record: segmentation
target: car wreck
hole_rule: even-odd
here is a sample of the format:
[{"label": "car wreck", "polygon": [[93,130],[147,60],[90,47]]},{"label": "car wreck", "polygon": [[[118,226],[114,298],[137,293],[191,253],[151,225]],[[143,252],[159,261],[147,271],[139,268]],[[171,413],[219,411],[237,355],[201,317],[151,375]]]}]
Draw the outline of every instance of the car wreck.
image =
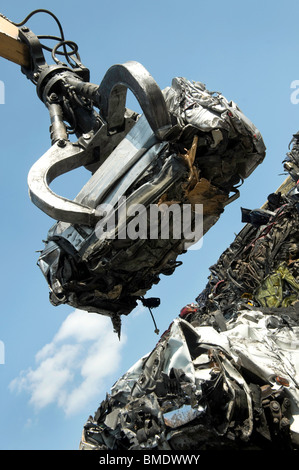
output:
[{"label": "car wreck", "polygon": [[[110,317],[115,331],[120,335],[121,325],[121,315],[128,315],[154,284],[158,283],[160,274],[171,275],[177,266],[177,257],[186,251],[186,243],[198,241],[186,239],[185,233],[174,234],[174,229],[179,226],[174,219],[173,211],[176,206],[180,214],[188,207],[192,209],[187,225],[192,235],[195,229],[196,205],[203,208],[202,218],[199,223],[201,236],[215,224],[226,205],[235,200],[239,193],[238,187],[262,161],[265,155],[265,147],[260,133],[233,102],[228,102],[223,95],[212,93],[200,82],[193,83],[183,78],[174,78],[171,87],[167,88],[159,98],[170,119],[166,134],[160,142],[149,125],[145,114],[138,117],[135,124],[125,137],[95,172],[76,198],[76,202],[95,209],[99,216],[104,214],[107,220],[100,219],[92,225],[59,221],[49,231],[45,247],[40,256],[38,263],[50,287],[50,299],[54,306],[66,303],[76,308],[99,313]],[[161,236],[162,228],[146,222],[155,206],[162,216],[168,215],[169,230],[167,236]],[[143,235],[136,227],[132,236],[122,232],[132,225],[134,208],[144,208],[145,228]],[[29,186],[34,193],[36,184],[36,165],[39,169],[42,162],[36,162],[29,175]],[[141,64],[124,65],[120,68],[129,69],[131,75],[138,75]],[[157,235],[149,233],[153,228],[157,228]],[[109,227],[100,231],[100,223]],[[159,112],[153,107],[152,114]],[[66,211],[68,219],[73,217]],[[113,230],[109,229],[113,220]],[[110,209],[107,216],[107,205]]]},{"label": "car wreck", "polygon": [[83,428],[80,449],[141,450],[170,450],[174,451],[223,449],[242,450],[293,450],[299,448],[299,306],[298,297],[299,289],[298,214],[299,139],[295,134],[292,147],[283,164],[290,175],[280,189],[269,196],[262,208],[254,210],[242,209],[242,221],[246,224],[229,247],[211,268],[206,287],[191,304],[183,308],[149,354],[139,360],[114,384],[94,415],[90,416]]}]

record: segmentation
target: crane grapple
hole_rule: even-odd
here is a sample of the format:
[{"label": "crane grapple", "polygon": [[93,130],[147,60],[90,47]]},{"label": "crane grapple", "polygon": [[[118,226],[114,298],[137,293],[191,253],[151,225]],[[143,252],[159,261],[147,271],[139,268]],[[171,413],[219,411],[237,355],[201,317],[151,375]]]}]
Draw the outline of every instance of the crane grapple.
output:
[{"label": "crane grapple", "polygon": [[[51,147],[32,167],[28,176],[29,193],[33,203],[56,221],[48,233],[38,264],[49,285],[51,304],[56,305],[65,304],[111,317],[116,332],[120,333],[120,316],[129,314],[155,283],[159,283],[160,274],[171,275],[181,262],[176,259],[195,244],[216,222],[226,206],[238,197],[240,185],[265,158],[265,147],[260,132],[233,101],[229,101],[220,93],[210,92],[203,83],[180,77],[174,78],[170,86],[162,90],[148,71],[139,62],[131,61],[111,66],[99,84],[90,83],[90,71],[82,64],[76,43],[65,40],[61,25],[53,14],[62,34],[51,53],[54,64],[48,65],[44,55],[45,47],[37,36],[24,24],[30,15],[21,23],[13,25],[19,30],[17,41],[25,47],[27,60],[21,61],[22,71],[36,86],[37,94],[49,111]],[[90,171],[90,178],[73,200],[55,194],[50,188],[50,183],[59,176],[81,166]],[[131,111],[126,105],[128,90],[132,92],[140,106],[141,112]]]}]

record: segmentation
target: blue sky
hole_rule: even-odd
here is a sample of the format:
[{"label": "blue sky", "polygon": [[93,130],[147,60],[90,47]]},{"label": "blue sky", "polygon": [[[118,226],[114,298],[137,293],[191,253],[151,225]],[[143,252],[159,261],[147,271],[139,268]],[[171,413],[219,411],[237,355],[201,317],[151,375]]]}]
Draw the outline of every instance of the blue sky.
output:
[{"label": "blue sky", "polygon": [[[82,62],[91,70],[91,82],[99,84],[110,65],[131,60],[139,61],[147,68],[162,89],[170,85],[173,77],[180,76],[205,83],[208,89],[222,92],[226,98],[234,100],[261,132],[267,148],[267,155],[264,162],[243,185],[240,198],[227,208],[219,221],[204,238],[202,249],[182,255],[183,265],[170,277],[162,276],[160,283],[149,294],[161,298],[161,306],[153,312],[161,334],[185,304],[192,302],[205,286],[210,267],[242,227],[240,206],[253,209],[262,205],[266,199],[285,179],[282,163],[292,136],[299,128],[299,105],[291,103],[291,83],[299,78],[299,59],[298,2],[290,0],[282,2],[265,0],[242,2],[233,0],[208,2],[200,0],[105,1],[10,1],[2,0],[1,12],[15,22],[21,21],[30,11],[39,8],[49,9],[58,16],[63,26],[66,38],[78,43]],[[77,449],[83,425],[89,415],[93,414],[115,381],[142,356],[153,349],[158,339],[149,312],[138,307],[130,316],[123,318],[122,339],[118,340],[106,318],[74,310],[67,306],[53,307],[48,300],[48,287],[36,263],[43,239],[54,222],[33,205],[28,197],[27,176],[30,167],[50,146],[48,112],[37,96],[34,87],[13,63],[0,58],[0,79],[4,87],[4,103],[0,104],[1,194],[1,295],[0,340],[6,356],[0,365],[0,449]],[[74,198],[88,178],[86,172],[78,170],[54,183],[53,189],[65,196]],[[27,25],[37,34],[57,34],[56,24],[51,18],[41,14],[31,19]],[[130,106],[133,110],[136,102],[130,97]]]}]

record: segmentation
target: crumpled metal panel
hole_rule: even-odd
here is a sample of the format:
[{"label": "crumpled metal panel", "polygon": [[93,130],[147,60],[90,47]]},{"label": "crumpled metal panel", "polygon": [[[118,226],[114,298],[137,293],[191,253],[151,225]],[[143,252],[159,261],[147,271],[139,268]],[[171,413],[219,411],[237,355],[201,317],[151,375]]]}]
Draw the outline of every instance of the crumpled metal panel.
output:
[{"label": "crumpled metal panel", "polygon": [[[265,147],[260,133],[233,102],[229,102],[220,94],[211,93],[200,83],[194,83],[178,77],[169,88],[163,91],[165,102],[174,125],[167,139],[159,142],[147,122],[145,116],[141,116],[135,125],[100,167],[95,171],[90,180],[75,198],[76,202],[95,210],[99,204],[112,204],[116,210],[118,199],[125,196],[128,204],[143,204],[146,208],[151,204],[169,203],[188,204],[203,204],[203,235],[216,222],[226,206],[238,196],[238,186],[265,157]],[[95,226],[57,222],[49,231],[45,247],[39,258],[38,263],[50,287],[50,299],[54,306],[66,303],[74,307],[110,316],[115,330],[120,334],[120,316],[129,314],[154,283],[158,283],[160,274],[171,275],[178,265],[175,258],[186,251],[185,238],[175,239],[170,224],[170,238],[165,240],[99,239]]]}]

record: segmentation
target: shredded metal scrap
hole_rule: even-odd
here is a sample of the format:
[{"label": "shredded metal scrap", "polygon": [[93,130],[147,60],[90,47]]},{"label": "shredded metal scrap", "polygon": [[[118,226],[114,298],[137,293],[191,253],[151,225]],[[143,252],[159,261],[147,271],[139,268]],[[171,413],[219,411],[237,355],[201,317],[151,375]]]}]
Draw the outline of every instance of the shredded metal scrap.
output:
[{"label": "shredded metal scrap", "polygon": [[247,223],[230,246],[210,269],[211,273],[206,287],[193,304],[184,307],[150,354],[140,360],[116,382],[94,416],[89,418],[84,427],[80,444],[81,449],[179,450],[232,449],[273,449],[290,450],[299,448],[299,248],[298,240],[299,198],[298,188],[299,170],[298,135],[284,166],[291,173],[288,182],[291,188],[284,194],[279,191],[270,195],[263,208],[255,210],[242,210],[243,221]]}]

